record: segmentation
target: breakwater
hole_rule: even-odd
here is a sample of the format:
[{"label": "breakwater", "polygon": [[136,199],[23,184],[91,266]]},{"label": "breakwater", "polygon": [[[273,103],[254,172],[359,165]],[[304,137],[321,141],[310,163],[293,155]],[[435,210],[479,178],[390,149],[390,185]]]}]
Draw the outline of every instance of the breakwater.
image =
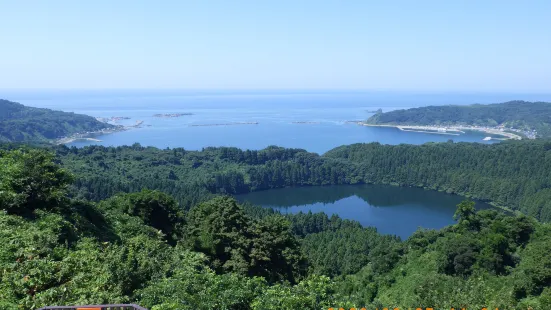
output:
[{"label": "breakwater", "polygon": [[153,117],[164,118],[174,118],[184,116],[189,116],[194,114],[192,113],[170,113],[168,114],[154,114]]},{"label": "breakwater", "polygon": [[192,124],[188,126],[195,127],[199,127],[218,126],[224,126],[243,125],[256,125],[260,123],[258,122],[234,122],[230,123],[223,123],[205,124]]}]

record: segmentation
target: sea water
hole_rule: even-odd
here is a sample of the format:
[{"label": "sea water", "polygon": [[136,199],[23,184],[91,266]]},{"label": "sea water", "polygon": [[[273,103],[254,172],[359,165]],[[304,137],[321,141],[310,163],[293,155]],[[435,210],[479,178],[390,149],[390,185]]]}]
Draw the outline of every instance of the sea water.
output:
[{"label": "sea water", "polygon": [[[77,141],[71,144],[79,147],[96,144],[108,146],[130,145],[134,143],[162,148],[182,147],[191,150],[197,150],[211,146],[230,146],[245,149],[261,149],[271,145],[305,149],[312,152],[323,153],[337,146],[356,143],[379,142],[385,144],[421,144],[429,142],[462,141],[484,143],[492,143],[496,141],[483,141],[487,134],[473,132],[456,136],[450,135],[410,132],[403,132],[396,128],[367,127],[348,122],[366,120],[379,108],[385,111],[430,105],[492,103],[516,99],[535,100],[551,99],[545,95],[438,93],[338,91],[189,91],[167,90],[96,90],[92,91],[61,90],[57,91],[5,91],[0,93],[0,97],[27,105],[85,114],[96,117],[127,117],[131,118],[117,123],[123,125],[130,125],[138,121],[143,121],[141,128],[95,137],[102,141]],[[174,118],[158,118],[153,114],[188,113],[193,114]],[[226,126],[194,126],[232,123],[258,123]]]}]

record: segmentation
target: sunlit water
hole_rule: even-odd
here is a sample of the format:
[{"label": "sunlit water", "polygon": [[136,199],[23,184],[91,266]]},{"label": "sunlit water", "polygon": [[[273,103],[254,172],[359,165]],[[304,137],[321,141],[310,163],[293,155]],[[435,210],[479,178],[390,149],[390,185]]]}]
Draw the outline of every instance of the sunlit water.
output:
[{"label": "sunlit water", "polygon": [[[86,114],[96,117],[126,116],[132,119],[119,124],[131,124],[138,120],[144,121],[144,127],[98,137],[102,142],[81,141],[71,144],[78,146],[97,144],[109,146],[129,145],[137,142],[145,146],[165,147],[182,147],[195,151],[208,146],[230,146],[246,149],[261,149],[271,145],[300,148],[315,152],[322,153],[340,145],[375,141],[386,144],[441,142],[449,140],[488,143],[482,140],[487,135],[480,133],[470,133],[457,136],[408,132],[403,132],[395,128],[382,128],[359,126],[345,121],[365,120],[379,107],[384,111],[428,105],[484,103],[500,102],[513,99],[540,100],[551,99],[544,95],[466,94],[441,93],[437,94],[383,92],[229,92],[154,91],[13,91],[0,92],[0,96],[26,105],[56,109]],[[194,127],[190,125],[202,124],[231,123],[235,122],[258,122],[258,125],[209,126]],[[193,113],[193,115],[176,118],[156,118],[152,116],[159,113]],[[307,124],[297,124],[292,122],[311,122]]]},{"label": "sunlit water", "polygon": [[[287,188],[254,192],[236,196],[237,200],[249,202],[253,204],[276,209],[283,213],[314,212],[323,212],[329,215],[336,214],[342,218],[359,221],[363,226],[375,226],[380,233],[396,235],[404,239],[408,238],[412,233],[420,227],[431,229],[439,229],[455,223],[453,216],[457,206],[464,198],[459,196],[445,193],[414,188],[377,185],[341,185],[335,186]],[[476,207],[480,209],[493,208],[489,205],[478,201]]]},{"label": "sunlit water", "polygon": [[[457,136],[408,132],[403,132],[395,128],[366,127],[345,122],[365,120],[380,108],[384,111],[430,105],[487,103],[503,102],[514,99],[551,101],[551,95],[442,93],[436,94],[396,92],[313,92],[265,91],[249,92],[208,91],[116,91],[0,91],[0,97],[37,107],[43,107],[101,117],[123,116],[132,118],[118,124],[129,125],[139,120],[144,121],[144,127],[98,137],[102,142],[80,141],[71,144],[79,147],[96,144],[108,146],[130,145],[134,143],[162,148],[171,147],[181,147],[191,150],[198,150],[210,146],[230,146],[245,149],[261,149],[271,145],[306,149],[313,152],[323,153],[337,146],[355,143],[378,142],[385,144],[441,142],[450,140],[484,143],[494,143],[481,140],[486,136],[481,133],[470,133]],[[251,193],[238,198],[260,205],[277,208],[285,212],[313,211],[339,214],[343,218],[357,220],[366,226],[375,226],[381,233],[397,235],[405,239],[419,227],[437,229],[453,223],[454,206],[461,201],[461,197],[421,189],[368,186],[335,186],[329,187],[284,189]],[[231,123],[235,122],[258,122],[258,125],[208,126],[195,127],[190,125],[204,124]],[[167,113],[194,113],[180,118],[156,118],[152,115]],[[293,122],[309,122],[306,124],[297,124]],[[478,204],[482,209],[489,206]]]}]

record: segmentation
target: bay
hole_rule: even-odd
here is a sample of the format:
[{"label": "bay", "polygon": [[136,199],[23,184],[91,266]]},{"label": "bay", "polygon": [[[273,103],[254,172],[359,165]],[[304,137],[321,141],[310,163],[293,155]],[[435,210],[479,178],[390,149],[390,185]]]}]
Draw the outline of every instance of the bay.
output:
[{"label": "bay", "polygon": [[[458,136],[408,132],[403,132],[395,128],[366,127],[346,122],[368,119],[379,107],[384,111],[430,105],[485,103],[499,102],[521,98],[527,100],[540,100],[551,99],[550,95],[394,92],[332,91],[191,91],[169,90],[119,90],[23,91],[1,92],[2,97],[30,106],[43,107],[101,117],[123,116],[131,119],[118,123],[125,125],[132,124],[139,120],[144,122],[143,127],[97,137],[101,142],[79,141],[70,144],[79,147],[90,145],[120,146],[136,143],[160,148],[181,147],[190,150],[197,150],[211,146],[230,146],[245,149],[261,149],[271,145],[305,149],[312,152],[323,153],[337,146],[356,143],[379,142],[385,144],[443,142],[451,139],[458,142],[494,143],[482,140],[486,135],[482,133],[469,133]],[[153,114],[188,113],[194,114],[175,118],[157,118]],[[241,122],[258,122],[254,125],[208,126],[194,126],[200,125],[236,123]]]},{"label": "bay", "polygon": [[[323,212],[330,216],[336,214],[342,218],[358,221],[365,227],[370,226],[375,227],[380,233],[400,236],[402,239],[406,239],[416,230],[420,227],[428,229],[439,229],[455,223],[453,217],[457,205],[466,198],[460,196],[418,188],[400,187],[385,185],[340,185],[336,186],[307,187],[285,188],[254,192],[235,196],[239,201],[274,209],[284,214],[288,213],[309,212]],[[476,202],[476,208],[480,210],[494,208],[488,204],[481,202]]]}]

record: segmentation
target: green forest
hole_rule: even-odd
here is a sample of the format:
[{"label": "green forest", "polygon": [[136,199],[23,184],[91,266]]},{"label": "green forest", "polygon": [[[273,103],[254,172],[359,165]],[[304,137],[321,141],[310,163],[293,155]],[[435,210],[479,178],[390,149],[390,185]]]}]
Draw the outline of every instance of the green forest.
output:
[{"label": "green forest", "polygon": [[41,108],[28,107],[18,103],[0,99],[0,142],[44,142],[50,140],[68,136],[78,133],[97,131],[104,129],[114,128],[114,126],[109,124],[100,122],[90,116]]},{"label": "green forest", "polygon": [[502,125],[508,128],[513,128],[527,130],[536,130],[540,137],[551,137],[551,103],[543,102],[510,101],[505,103],[493,104],[453,105],[431,106],[402,110],[397,110],[384,113],[377,113],[368,119],[366,123],[373,124],[404,125],[464,125],[487,126],[493,127]]},{"label": "green forest", "polygon": [[[549,196],[549,170],[551,143],[544,140],[531,141],[512,141],[490,145],[462,143],[431,143],[419,146],[401,145],[360,144],[340,147],[321,156],[304,150],[273,147],[257,151],[244,151],[233,148],[208,148],[201,151],[165,150],[142,146],[69,148],[64,146],[42,148],[3,143],[0,153],[0,250],[0,309],[36,309],[42,306],[133,302],[153,310],[173,309],[315,309],[363,307],[370,309],[431,307],[438,309],[462,308],[551,309],[551,236]],[[372,183],[422,187],[457,193],[473,198],[484,199],[520,212],[513,214],[489,210],[476,212],[472,201],[467,199],[456,207],[456,224],[440,230],[419,230],[406,240],[380,234],[373,228],[364,228],[357,222],[323,214],[282,215],[269,209],[238,203],[230,194],[280,187]]]},{"label": "green forest", "polygon": [[[337,184],[385,184],[423,188],[457,194],[527,214],[543,221],[551,220],[551,155],[551,140],[520,140],[488,145],[473,143],[429,143],[422,145],[382,145],[378,143],[360,144],[338,147],[321,156],[304,150],[270,147],[263,150],[242,150],[235,148],[206,148],[201,151],[188,151],[182,148],[164,149],[136,145],[117,147],[92,146],[83,148],[58,146],[53,149],[59,162],[76,176],[69,193],[75,198],[99,201],[110,197],[120,192],[136,192],[144,188],[160,190],[173,196],[183,208],[187,209],[215,194],[236,194],[260,190],[293,186],[315,186]],[[5,143],[4,148],[14,147]]]}]

